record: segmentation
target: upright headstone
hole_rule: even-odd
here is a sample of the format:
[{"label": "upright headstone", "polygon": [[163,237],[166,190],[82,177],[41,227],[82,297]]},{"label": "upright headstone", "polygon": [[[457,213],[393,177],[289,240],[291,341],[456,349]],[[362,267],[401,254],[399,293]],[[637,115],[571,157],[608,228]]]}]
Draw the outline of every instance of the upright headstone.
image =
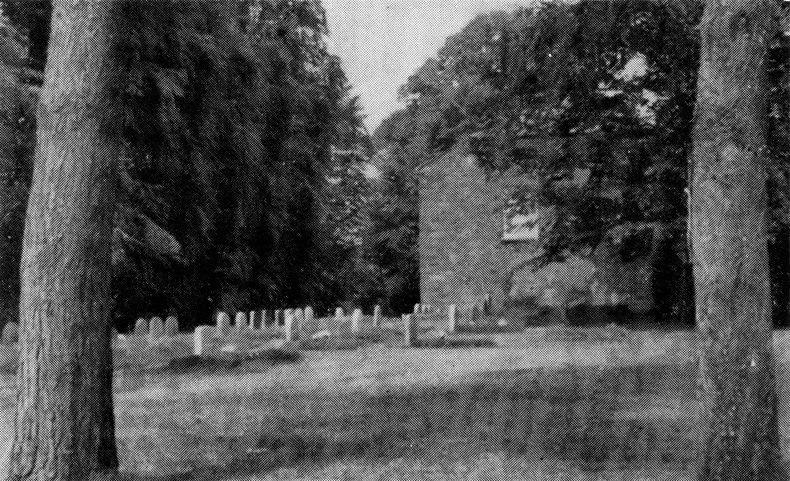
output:
[{"label": "upright headstone", "polygon": [[229,331],[230,323],[230,319],[229,315],[225,312],[218,312],[216,320],[216,327],[214,331],[214,337],[222,337],[227,335]]},{"label": "upright headstone", "polygon": [[373,315],[373,324],[375,328],[377,328],[381,327],[382,317],[381,310],[381,306],[377,304],[374,308]]},{"label": "upright headstone", "polygon": [[19,328],[17,323],[13,322],[8,322],[3,326],[2,337],[2,344],[9,345],[17,343],[19,338]]},{"label": "upright headstone", "polygon": [[256,328],[257,314],[255,310],[249,312],[248,317],[248,326],[249,330],[255,330]]},{"label": "upright headstone", "polygon": [[363,315],[361,309],[357,308],[352,312],[351,323],[351,329],[353,333],[359,333],[361,330],[361,324]]},{"label": "upright headstone", "polygon": [[247,320],[247,316],[245,312],[237,312],[235,316],[234,323],[234,330],[237,332],[243,332],[248,328]]},{"label": "upright headstone", "polygon": [[134,336],[145,337],[148,333],[148,322],[144,318],[140,318],[136,321],[133,333]]},{"label": "upright headstone", "polygon": [[416,342],[416,329],[414,323],[414,319],[413,314],[407,314],[403,316],[404,326],[404,331],[405,343],[406,347],[411,347],[415,346]]},{"label": "upright headstone", "polygon": [[342,307],[337,307],[335,311],[335,316],[333,316],[337,319],[340,319],[346,316]]},{"label": "upright headstone", "polygon": [[160,339],[164,334],[164,323],[161,317],[156,316],[151,319],[149,325],[149,332],[148,332],[150,340],[154,341]]},{"label": "upright headstone", "polygon": [[457,305],[453,304],[448,307],[448,333],[456,332],[457,328],[457,311],[456,306]]},{"label": "upright headstone", "polygon": [[129,337],[127,345],[127,352],[130,356],[140,358],[143,356],[148,337],[148,322],[143,318],[138,318],[135,324],[133,335]]},{"label": "upright headstone", "polygon": [[314,320],[314,311],[312,307],[309,306],[305,307],[304,312],[305,324],[310,325],[311,325]]},{"label": "upright headstone", "polygon": [[193,352],[195,356],[200,356],[204,355],[207,351],[208,343],[214,329],[212,326],[207,326],[199,326],[195,329],[193,341]]},{"label": "upright headstone", "polygon": [[418,303],[417,302],[414,306],[414,311],[413,309],[414,314],[416,314],[420,313],[421,309],[421,305]]},{"label": "upright headstone", "polygon": [[285,313],[285,340],[288,342],[294,341],[297,339],[299,326],[298,325],[298,321],[292,309],[287,309]]},{"label": "upright headstone", "polygon": [[168,316],[165,321],[164,326],[164,332],[166,336],[173,337],[177,335],[179,331],[179,325],[178,320],[176,316]]},{"label": "upright headstone", "polygon": [[274,311],[274,315],[273,324],[275,327],[283,325],[283,311],[279,309],[278,309]]},{"label": "upright headstone", "polygon": [[261,311],[260,329],[265,330],[268,326],[272,324],[272,321],[273,311],[266,309]]}]

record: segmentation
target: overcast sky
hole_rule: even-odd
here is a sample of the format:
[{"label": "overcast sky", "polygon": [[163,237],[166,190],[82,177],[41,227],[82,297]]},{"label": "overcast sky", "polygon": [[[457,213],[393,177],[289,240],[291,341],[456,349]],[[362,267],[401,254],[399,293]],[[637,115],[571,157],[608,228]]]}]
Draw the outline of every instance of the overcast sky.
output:
[{"label": "overcast sky", "polygon": [[397,88],[404,83],[409,76],[441,47],[448,36],[457,32],[479,13],[493,10],[510,9],[516,6],[530,4],[528,0],[323,0],[327,12],[330,31],[330,50],[342,58],[346,73],[360,96],[368,117],[367,124],[371,131],[389,114],[400,107],[397,98]]}]

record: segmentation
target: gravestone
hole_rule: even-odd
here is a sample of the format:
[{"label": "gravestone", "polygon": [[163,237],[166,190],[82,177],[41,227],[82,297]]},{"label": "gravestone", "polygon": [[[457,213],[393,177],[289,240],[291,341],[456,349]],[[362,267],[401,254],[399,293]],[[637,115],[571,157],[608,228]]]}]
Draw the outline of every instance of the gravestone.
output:
[{"label": "gravestone", "polygon": [[257,321],[256,311],[249,311],[248,318],[248,329],[251,330],[255,330],[256,328],[256,319]]},{"label": "gravestone", "polygon": [[314,311],[312,307],[311,306],[307,306],[304,311],[305,322],[307,325],[311,325],[314,320]]},{"label": "gravestone", "polygon": [[420,313],[421,307],[419,303],[416,303],[414,306],[414,311],[413,309],[414,314],[416,314]]},{"label": "gravestone", "polygon": [[19,339],[19,328],[17,323],[13,322],[8,322],[3,326],[2,337],[2,343],[6,345],[11,345],[17,343]]},{"label": "gravestone", "polygon": [[140,318],[136,321],[133,333],[134,336],[145,337],[148,333],[148,322],[144,318]]},{"label": "gravestone", "polygon": [[361,324],[363,315],[361,309],[358,308],[353,311],[351,321],[351,328],[353,333],[359,333],[361,330]]},{"label": "gravestone", "polygon": [[230,322],[230,318],[228,314],[224,312],[218,312],[216,320],[216,328],[214,332],[214,337],[222,337],[228,334],[229,330]]},{"label": "gravestone", "polygon": [[152,318],[149,324],[149,337],[152,341],[160,339],[164,334],[164,325],[163,321],[161,317],[156,316]]},{"label": "gravestone", "polygon": [[204,355],[207,351],[209,341],[214,329],[212,326],[207,326],[198,326],[195,330],[193,340],[193,352],[195,356],[200,356]]},{"label": "gravestone", "polygon": [[298,325],[298,321],[292,309],[287,309],[285,312],[285,324],[284,328],[285,332],[285,340],[288,342],[294,341],[297,339],[299,326]]},{"label": "gravestone", "polygon": [[337,319],[340,319],[346,316],[342,307],[337,307],[335,311],[335,316],[333,316]]},{"label": "gravestone", "polygon": [[246,330],[247,326],[247,317],[246,313],[242,312],[237,312],[234,321],[234,330],[237,332],[242,332]]},{"label": "gravestone", "polygon": [[143,356],[148,335],[148,323],[144,318],[139,318],[136,322],[133,335],[129,337],[127,345],[127,352],[130,356],[140,358]]},{"label": "gravestone", "polygon": [[374,308],[373,315],[373,324],[375,328],[377,328],[381,327],[382,317],[381,310],[381,306],[377,304]]},{"label": "gravestone", "polygon": [[456,306],[457,305],[453,304],[448,307],[448,332],[451,333],[456,332],[457,328],[457,311]]},{"label": "gravestone", "polygon": [[411,347],[415,346],[416,342],[416,328],[414,320],[413,314],[407,314],[403,316],[404,328],[404,339],[406,347]]},{"label": "gravestone", "polygon": [[279,309],[278,309],[274,311],[274,316],[273,323],[274,327],[283,325],[283,311]]},{"label": "gravestone", "polygon": [[273,323],[273,311],[267,309],[261,311],[260,329],[264,330]]},{"label": "gravestone", "polygon": [[169,337],[173,337],[177,335],[179,331],[179,325],[177,317],[173,316],[168,316],[165,321],[164,326],[164,331],[165,335]]}]

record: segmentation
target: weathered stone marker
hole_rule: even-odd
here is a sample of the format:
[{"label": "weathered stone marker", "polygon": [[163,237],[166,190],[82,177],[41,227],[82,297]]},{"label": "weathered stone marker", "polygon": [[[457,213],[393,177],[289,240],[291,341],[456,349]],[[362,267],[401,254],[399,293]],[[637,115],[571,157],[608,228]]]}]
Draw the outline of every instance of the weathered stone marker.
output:
[{"label": "weathered stone marker", "polygon": [[451,333],[456,332],[457,328],[457,309],[455,304],[451,304],[453,305],[448,306],[448,332]]},{"label": "weathered stone marker", "polygon": [[407,314],[403,316],[404,328],[404,338],[406,347],[411,347],[415,346],[416,342],[416,328],[414,320],[413,314]]},{"label": "weathered stone marker", "polygon": [[218,312],[216,320],[216,328],[214,331],[214,337],[223,337],[227,335],[229,331],[230,321],[229,315],[225,312]]},{"label": "weathered stone marker", "polygon": [[381,327],[382,320],[381,307],[380,305],[376,305],[374,308],[373,315],[373,322],[374,328],[378,328]]},{"label": "weathered stone marker", "polygon": [[353,333],[359,333],[361,330],[361,324],[363,315],[361,309],[358,308],[353,311],[351,319],[351,329]]},{"label": "weathered stone marker", "polygon": [[314,320],[314,311],[312,307],[311,306],[307,306],[304,310],[304,316],[305,324],[307,325],[311,325]]},{"label": "weathered stone marker", "polygon": [[251,330],[255,330],[256,328],[256,321],[257,317],[256,315],[256,311],[250,311],[248,315],[248,329]]},{"label": "weathered stone marker", "polygon": [[148,337],[148,322],[143,318],[138,318],[135,324],[133,335],[129,337],[127,345],[127,353],[132,356],[142,357],[144,352]]},{"label": "weathered stone marker", "polygon": [[234,319],[234,329],[237,333],[246,331],[247,327],[247,316],[245,312],[237,312]]},{"label": "weathered stone marker", "polygon": [[148,334],[151,341],[159,340],[164,334],[164,325],[163,321],[161,317],[156,316],[151,319],[149,325],[149,330]]},{"label": "weathered stone marker", "polygon": [[193,351],[194,355],[199,356],[205,355],[203,354],[207,352],[207,344],[209,341],[209,339],[212,335],[214,328],[211,326],[199,326],[195,329],[193,341]]},{"label": "weathered stone marker", "polygon": [[283,311],[279,309],[278,309],[274,311],[273,325],[276,326],[274,327],[283,325]]},{"label": "weathered stone marker", "polygon": [[337,307],[335,311],[335,313],[334,317],[337,319],[341,319],[346,316],[342,307]]},{"label": "weathered stone marker", "polygon": [[2,337],[2,344],[9,345],[17,343],[19,338],[19,328],[17,323],[13,322],[8,322],[3,326]]},{"label": "weathered stone marker", "polygon": [[164,326],[164,332],[166,336],[173,337],[177,335],[179,331],[179,325],[177,317],[173,316],[168,316],[165,321]]},{"label": "weathered stone marker", "polygon": [[145,337],[148,333],[148,322],[144,318],[140,318],[136,321],[133,333],[134,336]]},{"label": "weathered stone marker", "polygon": [[421,305],[418,303],[417,302],[414,306],[414,311],[412,311],[416,314],[420,313],[421,309]]},{"label": "weathered stone marker", "polygon": [[297,339],[299,326],[298,325],[298,321],[292,309],[287,309],[285,312],[285,340],[288,342],[294,341]]}]

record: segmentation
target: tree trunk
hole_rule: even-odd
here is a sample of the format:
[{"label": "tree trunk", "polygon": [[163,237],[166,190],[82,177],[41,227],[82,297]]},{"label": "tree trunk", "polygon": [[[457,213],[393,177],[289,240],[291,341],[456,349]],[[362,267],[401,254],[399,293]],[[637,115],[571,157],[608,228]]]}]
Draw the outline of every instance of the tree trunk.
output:
[{"label": "tree trunk", "polygon": [[767,245],[768,217],[765,156],[766,152],[767,96],[766,60],[769,43],[777,32],[776,5],[772,0],[708,0],[701,26],[701,55],[698,81],[696,122],[694,135],[693,184],[690,209],[696,297],[696,313],[700,344],[700,383],[701,409],[698,470],[699,480],[775,480],[779,466],[777,414],[772,353],[771,298]]},{"label": "tree trunk", "polygon": [[54,3],[52,32],[39,107],[35,166],[25,225],[21,271],[20,332],[21,353],[19,370],[15,435],[10,460],[9,480],[85,480],[117,469],[112,398],[112,356],[110,336],[111,280],[110,254],[116,175],[116,144],[120,135],[116,126],[112,88],[119,83],[113,59],[118,0],[58,0]]}]

